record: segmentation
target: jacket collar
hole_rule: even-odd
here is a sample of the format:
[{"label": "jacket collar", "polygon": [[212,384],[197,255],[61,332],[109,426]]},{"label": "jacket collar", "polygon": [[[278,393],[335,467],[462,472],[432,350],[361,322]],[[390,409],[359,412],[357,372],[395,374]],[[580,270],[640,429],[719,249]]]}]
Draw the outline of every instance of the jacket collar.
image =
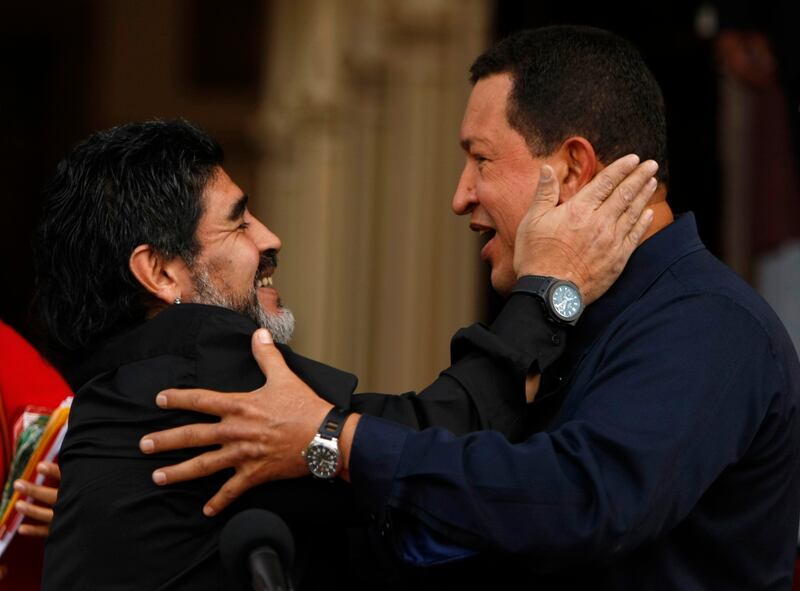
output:
[{"label": "jacket collar", "polygon": [[[219,337],[239,336],[243,347],[247,347],[246,354],[251,355],[249,348],[250,337],[257,327],[250,319],[236,312],[222,307],[188,303],[169,307],[151,319],[122,334],[108,340],[84,360],[66,372],[70,384],[76,392],[93,377],[116,369],[124,365],[150,358],[165,355],[174,355],[189,358],[197,358],[200,333],[204,329],[203,341],[214,340],[214,335],[205,334],[212,325],[220,333]],[[350,405],[350,397],[357,384],[357,377],[353,375],[296,354],[287,345],[277,345],[290,369],[301,377],[311,388],[337,406],[347,409]]]}]

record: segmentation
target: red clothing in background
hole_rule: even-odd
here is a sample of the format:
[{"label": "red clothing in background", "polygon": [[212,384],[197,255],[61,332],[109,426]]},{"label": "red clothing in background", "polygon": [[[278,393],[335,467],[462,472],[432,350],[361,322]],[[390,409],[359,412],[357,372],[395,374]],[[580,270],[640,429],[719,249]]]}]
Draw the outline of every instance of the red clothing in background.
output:
[{"label": "red clothing in background", "polygon": [[[0,423],[0,475],[4,484],[7,475],[12,444],[11,439],[14,423],[28,404],[54,408],[71,393],[70,388],[56,370],[45,361],[37,351],[9,326],[0,321]],[[44,546],[44,539],[17,535],[0,561],[10,569],[6,577],[0,582],[0,590],[32,591],[39,590]]]}]

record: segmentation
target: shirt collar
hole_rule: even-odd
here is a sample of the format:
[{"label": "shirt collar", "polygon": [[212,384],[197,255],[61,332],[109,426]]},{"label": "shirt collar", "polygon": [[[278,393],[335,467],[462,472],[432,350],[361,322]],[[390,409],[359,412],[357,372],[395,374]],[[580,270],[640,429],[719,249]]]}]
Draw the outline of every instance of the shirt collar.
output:
[{"label": "shirt collar", "polygon": [[[236,342],[241,341],[242,354],[250,356],[250,337],[257,326],[248,318],[236,312],[222,307],[188,303],[169,307],[153,318],[125,333],[109,340],[68,373],[69,382],[75,391],[95,376],[134,362],[162,355],[174,355],[195,359],[198,353],[200,331],[218,330],[227,335],[237,335]],[[296,354],[288,346],[277,344],[289,368],[318,393],[341,408],[349,408],[351,395],[357,384],[356,376]],[[206,342],[214,336],[204,333]]]},{"label": "shirt collar", "polygon": [[587,307],[570,338],[570,348],[574,354],[581,355],[608,325],[626,308],[641,297],[666,270],[678,260],[691,253],[705,248],[698,235],[695,216],[691,212],[679,216],[675,221],[656,233],[635,250],[619,278],[603,296]]}]

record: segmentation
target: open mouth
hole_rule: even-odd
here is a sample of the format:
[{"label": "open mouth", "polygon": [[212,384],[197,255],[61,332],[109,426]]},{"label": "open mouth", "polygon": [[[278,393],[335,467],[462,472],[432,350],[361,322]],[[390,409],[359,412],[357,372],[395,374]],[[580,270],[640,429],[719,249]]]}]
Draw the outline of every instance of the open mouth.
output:
[{"label": "open mouth", "polygon": [[273,281],[272,277],[277,267],[277,256],[275,251],[270,250],[262,254],[257,272],[255,277],[254,282],[256,288],[264,288],[273,286]]},{"label": "open mouth", "polygon": [[471,230],[478,233],[484,246],[496,235],[496,229],[473,222],[469,225]]},{"label": "open mouth", "polygon": [[481,237],[487,241],[491,239],[496,234],[496,230],[494,228],[472,221],[469,227],[473,232],[477,232]]},{"label": "open mouth", "polygon": [[493,239],[496,235],[496,229],[474,222],[469,224],[471,230],[478,233],[482,242],[482,246],[480,254],[482,260],[489,260],[490,252],[490,246]]},{"label": "open mouth", "polygon": [[257,288],[266,287],[273,287],[273,280],[271,275],[267,276],[257,277],[255,281],[255,285]]},{"label": "open mouth", "polygon": [[490,241],[496,234],[496,230],[487,228],[478,231],[480,237],[484,245]]}]

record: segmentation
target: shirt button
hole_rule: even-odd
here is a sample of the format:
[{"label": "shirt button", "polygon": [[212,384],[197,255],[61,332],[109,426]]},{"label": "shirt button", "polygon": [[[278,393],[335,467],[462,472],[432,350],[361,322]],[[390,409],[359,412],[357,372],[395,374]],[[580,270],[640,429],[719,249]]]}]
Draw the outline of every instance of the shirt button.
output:
[{"label": "shirt button", "polygon": [[553,345],[560,345],[561,341],[560,336],[557,334],[553,334],[551,337],[551,341]]}]

